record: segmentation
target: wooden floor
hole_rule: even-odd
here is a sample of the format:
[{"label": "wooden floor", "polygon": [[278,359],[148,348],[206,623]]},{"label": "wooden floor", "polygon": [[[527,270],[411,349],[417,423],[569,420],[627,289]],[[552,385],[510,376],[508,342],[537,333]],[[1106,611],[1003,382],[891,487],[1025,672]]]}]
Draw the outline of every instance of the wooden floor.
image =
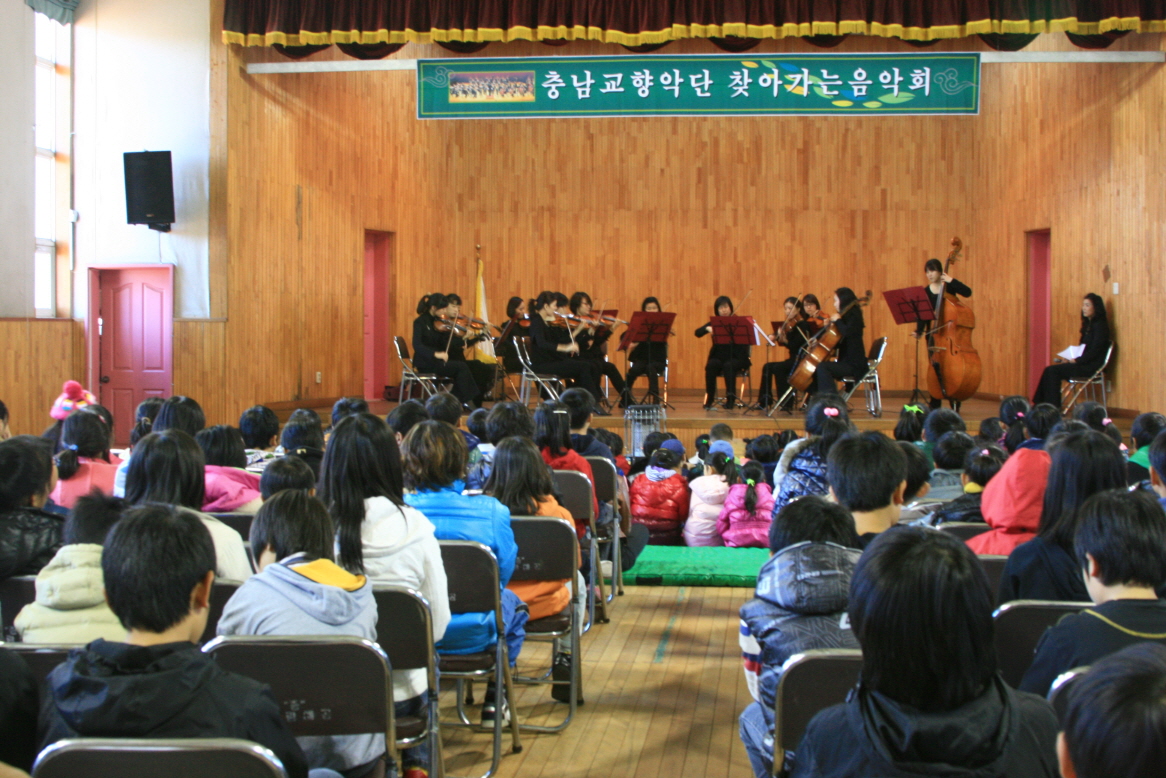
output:
[{"label": "wooden floor", "polygon": [[[737,716],[752,701],[744,680],[738,642],[738,608],[753,594],[749,588],[631,587],[614,603],[609,624],[596,624],[583,638],[583,692],[586,703],[566,730],[558,734],[523,734],[523,752],[511,754],[509,732],[504,740],[505,752],[497,775],[522,778],[588,776],[608,778],[644,778],[709,775],[749,778],[753,774],[737,733]],[[446,768],[450,775],[480,775],[489,768],[491,735],[463,730],[444,733]],[[551,701],[548,686],[519,687],[517,706],[521,719],[536,724],[558,722],[567,706]],[[519,671],[531,671],[538,662],[550,663],[549,644],[527,643],[519,660]],[[453,718],[454,697],[451,690],[442,694],[443,718]]]}]

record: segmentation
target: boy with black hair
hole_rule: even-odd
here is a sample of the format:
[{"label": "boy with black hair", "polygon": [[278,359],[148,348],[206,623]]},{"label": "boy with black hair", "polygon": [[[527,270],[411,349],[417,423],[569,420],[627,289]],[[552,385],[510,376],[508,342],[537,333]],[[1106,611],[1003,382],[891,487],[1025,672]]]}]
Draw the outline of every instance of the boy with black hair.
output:
[{"label": "boy with black hair", "polygon": [[285,723],[269,688],[249,678],[222,670],[213,659],[199,650],[197,643],[206,628],[216,555],[209,532],[194,511],[156,503],[127,511],[107,537],[102,563],[107,602],[128,633],[124,644],[99,640],[75,651],[47,677],[38,730],[41,750],[63,738],[90,737],[187,738],[229,737],[253,741],[272,750],[283,764],[290,778],[304,778],[308,773],[303,753]]},{"label": "boy with black hair", "polygon": [[408,433],[415,424],[431,419],[425,404],[417,400],[411,399],[400,404],[388,413],[385,420],[394,433],[399,447]]},{"label": "boy with black hair", "polygon": [[1067,708],[1056,744],[1061,775],[1065,778],[1096,778],[1107,776],[1126,778],[1155,778],[1161,775],[1166,759],[1166,647],[1151,643],[1143,643],[1128,647],[1099,661],[1069,687]]},{"label": "boy with black hair", "polygon": [[907,463],[906,456],[896,442],[878,432],[849,433],[832,445],[827,461],[827,479],[831,496],[852,514],[861,544],[864,548],[880,533],[898,523],[906,487]]},{"label": "boy with black hair", "polygon": [[966,432],[966,423],[955,409],[937,408],[929,412],[925,417],[923,433],[920,444],[928,458],[934,464],[934,448],[938,440],[945,434],[952,431]]},{"label": "boy with black hair", "polygon": [[239,428],[249,453],[274,450],[280,430],[280,424],[277,416],[271,409],[261,405],[256,405],[244,411],[241,415],[239,421]]},{"label": "boy with black hair", "polygon": [[560,402],[567,410],[569,415],[571,447],[582,456],[601,456],[615,463],[615,457],[610,448],[596,437],[589,433],[595,402],[588,391],[582,388],[573,388],[561,393]]},{"label": "boy with black hair", "polygon": [[266,501],[282,490],[297,489],[304,490],[313,495],[315,494],[317,478],[310,465],[298,456],[288,455],[271,461],[262,473],[259,486],[262,499]]},{"label": "boy with black hair", "polygon": [[24,643],[83,644],[97,639],[124,640],[126,632],[105,601],[101,562],[105,538],[127,508],[125,501],[94,490],[92,494],[79,498],[64,525],[62,546],[53,558],[37,575],[35,601],[25,606],[15,618],[14,626]]},{"label": "boy with black hair", "polygon": [[952,500],[964,493],[962,479],[964,465],[967,455],[975,446],[974,440],[963,431],[950,431],[936,439],[932,454],[935,467],[929,475],[930,493],[931,498],[937,500]]},{"label": "boy with black hair", "polygon": [[479,446],[485,445],[487,440],[487,433],[486,420],[489,414],[489,410],[485,408],[479,407],[470,413],[466,418],[466,429],[473,435],[479,439]]},{"label": "boy with black hair", "polygon": [[335,402],[332,408],[331,415],[331,426],[334,427],[344,418],[351,415],[369,412],[369,407],[367,401],[359,397],[342,397]]},{"label": "boy with black hair", "polygon": [[1075,667],[1085,666],[1130,644],[1143,641],[1152,641],[1166,645],[1166,601],[1159,599],[1156,590],[1166,584],[1166,515],[1147,493],[1116,491],[1098,492],[1086,500],[1080,508],[1074,546],[1079,567],[1082,571],[1093,607],[1063,618],[1042,637],[1032,664],[1021,682],[1020,689],[1044,695],[1059,674]]}]

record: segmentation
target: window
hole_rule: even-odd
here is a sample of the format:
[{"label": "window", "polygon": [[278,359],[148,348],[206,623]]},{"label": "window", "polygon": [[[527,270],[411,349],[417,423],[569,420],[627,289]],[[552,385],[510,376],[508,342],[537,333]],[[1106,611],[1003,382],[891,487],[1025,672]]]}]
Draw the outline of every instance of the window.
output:
[{"label": "window", "polygon": [[57,264],[59,256],[66,255],[60,249],[69,247],[69,235],[61,227],[62,217],[69,209],[70,156],[68,150],[71,123],[69,69],[71,29],[60,25],[38,12],[35,16],[35,141],[34,232],[34,304],[37,316],[53,317],[57,310]]}]

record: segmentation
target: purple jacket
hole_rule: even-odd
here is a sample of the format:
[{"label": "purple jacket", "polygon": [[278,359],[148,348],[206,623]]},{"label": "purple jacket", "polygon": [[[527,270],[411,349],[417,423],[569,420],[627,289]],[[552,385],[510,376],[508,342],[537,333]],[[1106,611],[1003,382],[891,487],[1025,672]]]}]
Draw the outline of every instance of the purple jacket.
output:
[{"label": "purple jacket", "polygon": [[717,522],[717,530],[727,547],[745,547],[768,548],[768,538],[774,499],[771,488],[765,483],[756,484],[757,500],[754,510],[751,515],[745,508],[746,484],[736,484],[730,488]]}]

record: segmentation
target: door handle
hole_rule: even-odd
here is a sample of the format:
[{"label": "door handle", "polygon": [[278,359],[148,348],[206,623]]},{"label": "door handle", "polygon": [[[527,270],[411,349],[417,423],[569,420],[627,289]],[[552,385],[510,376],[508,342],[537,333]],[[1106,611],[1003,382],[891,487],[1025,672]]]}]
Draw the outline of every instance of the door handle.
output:
[{"label": "door handle", "polygon": [[100,383],[105,384],[110,382],[110,377],[108,376],[101,376],[100,381]]}]

